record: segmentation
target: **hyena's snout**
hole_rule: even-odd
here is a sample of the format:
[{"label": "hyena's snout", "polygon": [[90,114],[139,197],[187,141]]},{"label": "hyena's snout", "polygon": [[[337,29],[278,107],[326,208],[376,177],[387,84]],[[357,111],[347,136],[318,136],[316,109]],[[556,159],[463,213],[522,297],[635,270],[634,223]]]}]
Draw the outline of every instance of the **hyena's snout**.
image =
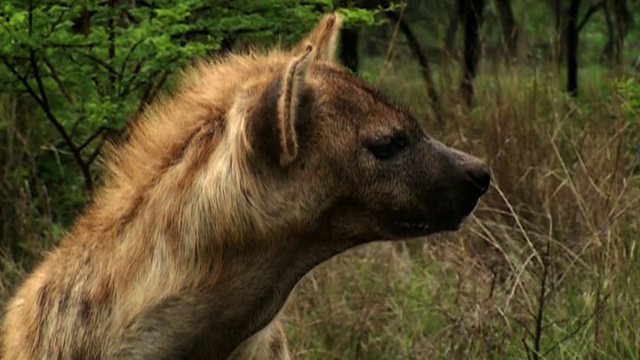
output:
[{"label": "hyena's snout", "polygon": [[448,172],[449,176],[445,176],[450,185],[449,189],[452,193],[453,198],[451,205],[458,208],[452,211],[457,212],[461,218],[470,214],[476,206],[480,198],[488,191],[491,181],[491,173],[487,164],[483,161],[473,156],[458,150],[446,147],[447,159],[451,167]]},{"label": "hyena's snout", "polygon": [[491,181],[491,174],[488,166],[481,160],[473,156],[446,146],[434,140],[429,139],[425,144],[421,152],[417,152],[406,173],[410,175],[404,178],[408,180],[407,184],[412,190],[409,196],[387,206],[392,210],[387,213],[387,217],[383,223],[389,231],[392,238],[408,238],[432,234],[437,232],[458,230],[465,218],[474,210],[482,196],[488,191]]},{"label": "hyena's snout", "polygon": [[490,185],[491,181],[491,175],[490,170],[486,163],[474,157],[471,162],[465,166],[465,172],[467,176],[471,190],[472,194],[479,198],[486,193]]}]

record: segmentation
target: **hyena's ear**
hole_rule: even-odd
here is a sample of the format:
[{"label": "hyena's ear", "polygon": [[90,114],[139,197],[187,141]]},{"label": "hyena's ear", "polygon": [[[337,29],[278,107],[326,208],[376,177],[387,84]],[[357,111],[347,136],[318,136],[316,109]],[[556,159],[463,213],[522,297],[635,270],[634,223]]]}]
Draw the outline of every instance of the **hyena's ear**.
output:
[{"label": "hyena's ear", "polygon": [[278,118],[277,127],[279,134],[280,145],[282,152],[280,156],[280,165],[285,166],[294,160],[297,155],[298,151],[297,120],[299,116],[298,111],[300,105],[300,101],[306,82],[307,65],[311,54],[313,54],[313,47],[309,44],[301,55],[293,59],[288,65],[284,73],[277,106]]},{"label": "hyena's ear", "polygon": [[312,59],[332,62],[335,61],[335,55],[338,43],[338,37],[342,21],[341,16],[337,13],[332,13],[324,16],[316,26],[292,51],[293,54],[300,54],[304,53],[307,46],[310,45],[314,48]]},{"label": "hyena's ear", "polygon": [[289,165],[298,156],[298,142],[300,131],[307,127],[308,121],[302,120],[309,117],[313,99],[312,87],[307,83],[306,77],[308,65],[315,51],[312,46],[308,45],[304,52],[292,58],[285,68],[266,88],[256,104],[252,106],[247,118],[248,122],[248,132],[250,146],[257,152],[277,162],[283,167]]}]

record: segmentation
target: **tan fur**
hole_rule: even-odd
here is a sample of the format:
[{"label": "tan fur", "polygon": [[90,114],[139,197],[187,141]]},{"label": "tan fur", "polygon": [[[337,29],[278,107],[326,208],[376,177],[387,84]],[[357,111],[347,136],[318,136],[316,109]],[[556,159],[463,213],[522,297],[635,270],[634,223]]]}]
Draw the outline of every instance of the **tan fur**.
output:
[{"label": "tan fur", "polygon": [[294,54],[298,54],[306,52],[307,46],[312,43],[315,49],[312,55],[312,60],[327,61],[334,61],[338,38],[339,30],[342,23],[341,17],[337,14],[328,14],[323,17],[319,23],[304,40],[299,43],[294,49],[292,53]]},{"label": "tan fur", "polygon": [[411,115],[333,62],[340,17],[331,13],[293,50],[241,56],[233,55],[221,60],[203,62],[186,72],[180,90],[150,107],[132,129],[128,142],[114,149],[108,164],[108,177],[104,187],[64,239],[26,279],[7,308],[1,335],[2,359],[287,359],[286,342],[277,316],[297,281],[317,264],[356,245],[383,239],[402,239],[456,229],[489,185],[489,172],[480,160],[446,147],[429,137]]}]

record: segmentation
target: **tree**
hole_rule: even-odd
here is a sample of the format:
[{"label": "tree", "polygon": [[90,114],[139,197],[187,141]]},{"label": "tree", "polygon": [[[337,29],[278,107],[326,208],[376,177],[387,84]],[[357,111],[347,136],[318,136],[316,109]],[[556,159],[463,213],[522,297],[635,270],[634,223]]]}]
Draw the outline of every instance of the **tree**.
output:
[{"label": "tree", "polygon": [[484,8],[486,4],[486,0],[458,0],[459,17],[462,21],[464,32],[464,47],[462,67],[462,79],[460,87],[460,91],[463,102],[470,108],[473,96],[473,81],[475,77],[480,53],[480,29],[482,22]]},{"label": "tree", "polygon": [[346,67],[355,73],[358,69],[359,65],[359,56],[358,52],[359,42],[359,33],[358,29],[354,28],[346,28],[346,27],[340,30],[340,40],[341,44],[340,49],[340,58],[344,66]]},{"label": "tree", "polygon": [[602,2],[604,8],[608,31],[608,40],[603,51],[603,57],[608,60],[613,62],[619,66],[623,64],[623,60],[624,40],[629,30],[633,24],[633,17],[626,0],[611,0]]},{"label": "tree", "polygon": [[[441,124],[443,123],[444,111],[432,75],[429,61],[421,46],[420,42],[401,12],[397,11],[390,1],[386,0],[377,0],[368,2],[362,1],[356,2],[358,6],[368,10],[381,9],[386,9],[383,13],[392,23],[398,27],[405,37],[413,55],[420,67],[422,75],[426,85],[426,90],[433,113],[437,121]],[[347,67],[356,73],[358,66],[358,54],[357,50],[359,34],[357,29],[350,28],[341,29],[341,61]],[[336,1],[338,5],[344,4],[344,1]]]},{"label": "tree", "polygon": [[579,36],[578,15],[580,7],[580,0],[571,0],[567,14],[566,42],[567,52],[567,92],[574,97],[578,95],[578,54]]},{"label": "tree", "polygon": [[460,22],[459,0],[456,3],[456,8],[452,11],[449,14],[448,20],[445,32],[444,41],[445,47],[450,54],[454,52],[456,36]]},{"label": "tree", "polygon": [[420,67],[426,86],[427,93],[433,113],[436,119],[441,125],[444,124],[444,112],[432,75],[429,61],[422,48],[418,39],[408,24],[397,11],[390,10],[386,12],[387,17],[394,23],[397,24],[407,40],[409,46]]},{"label": "tree", "polygon": [[519,34],[519,28],[514,15],[511,5],[511,0],[495,0],[496,7],[500,16],[500,20],[502,29],[502,40],[508,62],[511,62],[517,54],[517,50]]},{"label": "tree", "polygon": [[229,1],[190,0],[178,2],[160,0],[152,2],[115,0],[103,2],[71,2],[44,0],[7,0],[0,5],[0,65],[7,69],[1,79],[0,92],[12,94],[26,92],[41,111],[43,119],[53,127],[59,136],[56,146],[63,145],[82,175],[85,189],[89,192],[93,189],[95,176],[92,166],[107,139],[121,134],[128,120],[150,103],[169,80],[174,71],[192,60],[234,45],[255,42],[289,41],[306,30],[303,24],[313,24],[320,14],[329,10],[330,4],[323,0],[286,3],[281,1],[239,2],[231,6]]}]

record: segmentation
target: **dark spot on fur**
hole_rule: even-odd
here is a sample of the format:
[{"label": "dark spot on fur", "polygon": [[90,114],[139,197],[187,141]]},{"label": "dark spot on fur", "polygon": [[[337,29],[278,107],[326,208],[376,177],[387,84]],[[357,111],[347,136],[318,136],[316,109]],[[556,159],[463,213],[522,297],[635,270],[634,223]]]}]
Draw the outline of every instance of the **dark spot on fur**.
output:
[{"label": "dark spot on fur", "polygon": [[58,299],[58,307],[60,313],[65,312],[68,307],[69,303],[70,293],[70,289],[65,289],[65,291],[62,291]]},{"label": "dark spot on fur", "polygon": [[[186,154],[192,149],[209,148],[211,151],[192,151],[195,155],[189,165],[192,170],[201,167],[204,162],[208,159],[209,154],[215,150],[216,134],[220,134],[224,129],[224,123],[218,119],[208,119],[188,134],[187,134],[181,142],[173,145],[167,153],[162,164],[154,176],[150,177],[146,183],[139,188],[135,196],[114,227],[117,234],[124,230],[127,224],[137,217],[140,210],[144,205],[148,191],[155,186],[170,168],[182,162],[185,158],[189,158]],[[194,176],[184,178],[180,178],[178,187],[184,189],[188,188]],[[186,174],[196,174],[196,171],[190,171]]]},{"label": "dark spot on fur", "polygon": [[91,313],[92,307],[90,302],[86,297],[82,299],[78,305],[78,313],[80,320],[86,324],[90,322],[91,317]]},{"label": "dark spot on fur", "polygon": [[282,354],[284,345],[284,342],[282,338],[283,334],[279,332],[273,336],[271,340],[270,346],[269,346],[271,354],[273,357],[273,359],[279,359]]},{"label": "dark spot on fur", "polygon": [[49,301],[50,297],[50,293],[52,285],[50,282],[45,282],[39,289],[36,296],[37,296],[37,300],[38,308],[40,309],[44,309],[48,308]]}]

